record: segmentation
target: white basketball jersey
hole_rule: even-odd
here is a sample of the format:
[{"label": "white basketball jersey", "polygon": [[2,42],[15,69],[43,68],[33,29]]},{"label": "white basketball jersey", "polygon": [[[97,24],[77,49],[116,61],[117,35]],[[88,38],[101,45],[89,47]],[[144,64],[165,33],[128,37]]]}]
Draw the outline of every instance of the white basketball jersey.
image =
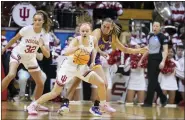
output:
[{"label": "white basketball jersey", "polygon": [[[95,37],[91,36],[89,38],[89,45],[84,47],[88,50],[89,53],[91,53],[94,48],[94,44],[93,40],[94,42],[94,38]],[[77,66],[77,64],[73,63],[73,54],[69,56],[67,56],[67,60],[63,63],[66,64],[69,66]],[[83,69],[87,69],[85,67],[88,65],[81,65],[79,66],[81,70]],[[81,36],[79,36],[75,38],[77,38],[77,40],[79,40],[81,39]],[[69,68],[69,67],[68,66],[68,68]]]},{"label": "white basketball jersey", "polygon": [[[88,50],[89,53],[91,53],[94,48],[94,41],[93,43],[94,39],[94,36],[89,36],[89,45],[84,47]],[[79,36],[75,37],[79,40],[81,39],[81,36]]]},{"label": "white basketball jersey", "polygon": [[25,58],[28,59],[29,59],[35,56],[36,58],[36,53],[39,48],[39,40],[41,37],[44,41],[44,44],[47,46],[49,46],[49,36],[45,31],[43,28],[40,33],[36,33],[33,28],[33,25],[28,25],[30,26],[23,27],[19,32],[19,33],[22,37],[20,42],[13,50],[13,52],[17,52],[20,56]]}]

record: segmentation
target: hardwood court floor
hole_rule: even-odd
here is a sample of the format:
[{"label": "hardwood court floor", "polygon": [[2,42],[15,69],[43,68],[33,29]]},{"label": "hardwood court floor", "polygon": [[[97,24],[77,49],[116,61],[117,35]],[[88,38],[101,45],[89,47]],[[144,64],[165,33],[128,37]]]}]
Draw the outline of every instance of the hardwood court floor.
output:
[{"label": "hardwood court floor", "polygon": [[130,106],[122,104],[115,103],[111,103],[111,104],[115,109],[116,107],[117,112],[111,115],[109,114],[105,114],[104,113],[102,117],[96,117],[92,116],[89,110],[92,104],[91,102],[71,102],[70,107],[70,112],[62,116],[58,114],[57,113],[58,108],[60,107],[60,103],[48,102],[43,105],[49,107],[50,111],[51,112],[41,112],[36,116],[27,115],[29,114],[23,110],[28,104],[29,106],[29,102],[2,102],[2,107],[1,109],[2,111],[1,116],[2,114],[2,119],[12,120],[19,119],[36,119],[49,120],[47,119],[55,120],[66,119],[64,120],[75,119],[75,120],[82,119],[88,119],[92,120],[96,119],[97,120],[106,119],[110,120],[115,119],[115,120],[136,119],[168,119],[166,120],[172,119],[170,120],[179,119],[184,119],[184,109],[183,107],[179,107],[175,108],[167,107],[163,108],[159,107],[143,108],[139,106]]}]

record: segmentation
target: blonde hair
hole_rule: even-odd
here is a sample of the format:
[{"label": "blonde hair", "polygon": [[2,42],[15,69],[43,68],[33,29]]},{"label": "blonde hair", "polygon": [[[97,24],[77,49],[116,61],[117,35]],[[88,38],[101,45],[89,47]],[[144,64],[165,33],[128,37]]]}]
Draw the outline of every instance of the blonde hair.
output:
[{"label": "blonde hair", "polygon": [[39,10],[34,14],[33,18],[35,15],[42,15],[42,16],[44,20],[43,27],[47,33],[50,31],[50,28],[52,24],[52,22],[48,15],[45,11],[41,10]]},{"label": "blonde hair", "polygon": [[79,26],[79,30],[81,26],[86,24],[90,26],[91,30],[92,28],[92,18],[87,12],[79,16],[76,16],[76,24],[78,28]]},{"label": "blonde hair", "polygon": [[103,23],[106,22],[111,23],[113,28],[111,32],[113,32],[111,33],[118,36],[119,35],[121,31],[119,26],[115,24],[113,20],[110,18],[105,18],[103,22]]}]

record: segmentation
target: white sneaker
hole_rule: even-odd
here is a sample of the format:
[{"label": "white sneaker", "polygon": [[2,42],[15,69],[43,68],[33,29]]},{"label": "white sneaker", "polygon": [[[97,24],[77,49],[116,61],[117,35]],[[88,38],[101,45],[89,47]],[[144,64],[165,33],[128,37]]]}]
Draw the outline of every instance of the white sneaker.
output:
[{"label": "white sneaker", "polygon": [[111,106],[106,103],[102,105],[100,105],[101,111],[104,111],[108,113],[112,113],[116,112],[116,109],[112,108]]},{"label": "white sneaker", "polygon": [[37,106],[39,106],[35,103],[31,103],[27,108],[29,116],[30,115],[37,115],[38,113],[36,110]]},{"label": "white sneaker", "polygon": [[46,107],[41,105],[37,105],[37,106],[36,110],[40,111],[44,111],[48,112],[50,110]]}]

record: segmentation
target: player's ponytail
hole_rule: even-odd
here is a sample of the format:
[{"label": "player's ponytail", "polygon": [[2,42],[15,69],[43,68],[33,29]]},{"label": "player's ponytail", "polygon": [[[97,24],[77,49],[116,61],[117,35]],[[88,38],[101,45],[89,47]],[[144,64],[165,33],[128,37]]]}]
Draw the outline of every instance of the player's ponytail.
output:
[{"label": "player's ponytail", "polygon": [[44,21],[43,26],[43,27],[47,33],[50,31],[50,28],[52,24],[52,22],[48,15],[45,11],[39,10],[38,10],[33,17],[36,15],[38,15],[38,14],[43,16]]}]

